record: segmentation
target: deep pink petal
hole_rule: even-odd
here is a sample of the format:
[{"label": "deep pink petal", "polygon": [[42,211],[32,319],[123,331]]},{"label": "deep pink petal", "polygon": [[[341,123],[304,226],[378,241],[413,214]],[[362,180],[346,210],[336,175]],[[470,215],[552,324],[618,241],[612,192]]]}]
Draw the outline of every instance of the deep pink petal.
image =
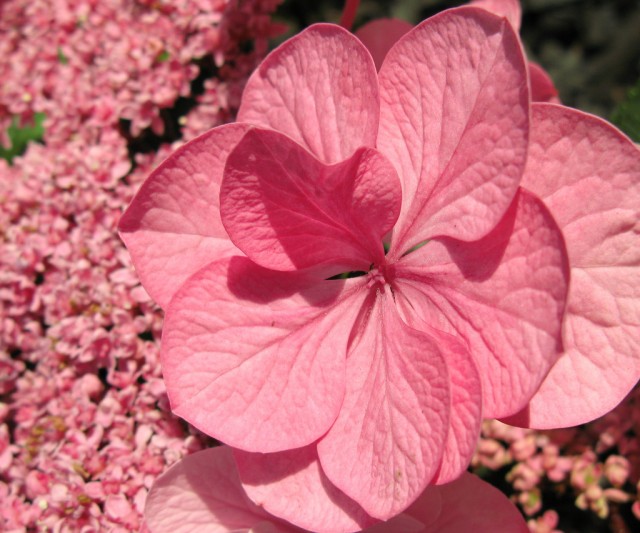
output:
[{"label": "deep pink petal", "polygon": [[404,20],[394,19],[382,18],[371,21],[358,29],[355,34],[367,48],[373,57],[376,67],[379,70],[387,53],[396,42],[414,26]]},{"label": "deep pink petal", "polygon": [[560,103],[558,92],[549,75],[541,66],[533,62],[529,62],[529,71],[531,87],[531,99],[535,102],[545,102]]},{"label": "deep pink petal", "polygon": [[577,425],[599,417],[614,408],[637,382],[640,376],[640,151],[623,134],[601,119],[575,110],[551,104],[534,104],[532,142],[524,185],[542,198],[563,231],[569,255],[571,278],[564,335],[565,354],[553,368],[529,406],[528,413],[509,422],[544,428]]},{"label": "deep pink petal", "polygon": [[243,491],[231,451],[228,447],[218,447],[198,452],[186,457],[172,467],[156,480],[147,497],[145,508],[145,521],[151,533],[227,533],[231,531],[251,529],[263,533],[297,532],[302,531],[291,525],[283,523],[266,513],[251,501]]},{"label": "deep pink petal", "polygon": [[243,94],[238,120],[274,129],[286,134],[327,164],[339,162],[350,156],[361,146],[375,146],[379,115],[378,85],[375,66],[369,52],[355,36],[339,26],[327,24],[316,24],[288,40],[267,57],[249,79]]},{"label": "deep pink petal", "polygon": [[401,215],[395,229],[390,257],[397,258],[418,243],[435,236],[449,236],[465,240],[473,240],[483,237],[497,224],[511,203],[521,178],[527,152],[529,93],[525,61],[518,37],[506,21],[481,8],[463,7],[444,12],[425,21],[402,38],[389,52],[380,71],[381,114],[378,147],[391,161],[399,172],[403,188],[403,203]]},{"label": "deep pink petal", "polygon": [[497,15],[506,17],[517,33],[520,29],[522,16],[522,10],[519,0],[473,0],[470,4],[477,7],[481,7]]},{"label": "deep pink petal", "polygon": [[[431,522],[423,533],[459,533],[463,532],[486,533],[506,532],[511,533],[528,533],[529,529],[523,517],[513,503],[501,492],[493,486],[474,475],[464,472],[460,478],[453,482],[436,488],[442,499],[442,510],[435,522]],[[405,513],[409,515],[420,515],[425,504],[420,497]],[[428,490],[424,498],[429,498],[427,503],[432,500]]]},{"label": "deep pink petal", "polygon": [[213,129],[181,147],[163,162],[147,179],[120,220],[119,229],[122,238],[131,254],[136,271],[148,293],[161,307],[166,307],[173,295],[189,276],[213,260],[237,254],[238,250],[229,239],[220,219],[219,208],[219,190],[227,155],[249,128],[245,124],[232,124]]},{"label": "deep pink petal", "polygon": [[329,166],[320,162],[299,145],[284,135],[270,130],[254,129],[247,134],[229,156],[220,195],[222,220],[233,242],[253,260],[263,266],[277,270],[293,270],[311,267],[323,267],[330,270],[324,277],[350,270],[368,270],[370,265],[384,260],[383,237],[393,226],[400,210],[401,190],[396,171],[381,153],[369,148],[360,148],[348,160]]},{"label": "deep pink petal", "polygon": [[399,513],[418,497],[435,474],[440,463],[449,420],[449,394],[446,364],[437,342],[426,334],[403,323],[395,307],[389,288],[370,295],[369,310],[360,320],[358,333],[352,342],[347,362],[346,393],[339,417],[328,433],[318,444],[318,452],[323,469],[330,480],[374,517],[386,520]]},{"label": "deep pink petal", "polygon": [[327,479],[319,463],[315,444],[299,449],[270,454],[261,454],[238,451],[234,453],[243,487],[249,497],[259,506],[271,514],[298,526],[313,531],[330,531],[335,532],[358,531],[378,521],[371,517],[356,503],[339,490]]},{"label": "deep pink petal", "polygon": [[210,264],[188,280],[173,298],[167,311],[163,333],[161,359],[168,393],[173,411],[204,432],[230,445],[250,451],[272,452],[303,446],[312,442],[326,432],[335,419],[341,406],[345,387],[345,361],[348,337],[364,296],[356,290],[342,290],[346,286],[340,281],[312,282],[297,273],[283,273],[263,269],[242,256]]},{"label": "deep pink petal", "polygon": [[480,375],[483,397],[483,417],[496,417],[515,413],[530,399],[561,351],[561,326],[568,281],[568,263],[561,233],[541,201],[523,190],[496,229],[482,240],[470,243],[448,239],[434,240],[403,258],[396,267],[398,289],[411,303],[415,312],[424,322],[458,336],[466,341]]}]

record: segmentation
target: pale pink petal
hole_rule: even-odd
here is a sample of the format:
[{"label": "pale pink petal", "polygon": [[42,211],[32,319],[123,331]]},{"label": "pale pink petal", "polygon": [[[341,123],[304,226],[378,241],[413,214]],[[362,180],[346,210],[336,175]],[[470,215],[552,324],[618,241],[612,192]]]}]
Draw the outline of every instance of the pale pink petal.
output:
[{"label": "pale pink petal", "polygon": [[383,237],[393,226],[400,210],[401,190],[396,171],[381,153],[369,148],[358,149],[348,160],[329,166],[320,162],[299,145],[280,133],[269,130],[254,129],[247,134],[229,156],[220,195],[222,220],[233,242],[254,261],[263,266],[277,270],[297,270],[309,267],[324,267],[327,271],[324,277],[350,270],[368,270],[371,264],[384,261]]},{"label": "pale pink petal", "polygon": [[543,102],[560,103],[557,90],[547,72],[539,65],[529,61],[529,71],[531,87],[531,99],[535,102]]},{"label": "pale pink petal", "polygon": [[447,369],[440,347],[430,336],[403,323],[396,308],[389,288],[370,295],[369,311],[359,319],[358,333],[352,342],[347,363],[347,392],[338,418],[328,433],[318,444],[318,452],[323,470],[332,482],[374,517],[385,520],[399,513],[418,497],[436,473],[440,463],[449,420],[449,394]]},{"label": "pale pink petal", "polygon": [[252,75],[245,88],[238,116],[239,121],[272,128],[288,135],[325,163],[336,163],[350,156],[361,146],[375,146],[379,115],[379,101],[376,69],[370,54],[358,39],[345,29],[329,24],[315,24],[287,41],[269,55]]},{"label": "pale pink petal", "polygon": [[345,387],[345,361],[348,337],[364,296],[355,289],[342,291],[347,284],[340,281],[311,281],[297,273],[284,273],[263,269],[244,257],[235,257],[210,264],[189,279],[173,298],[166,314],[163,332],[161,358],[168,395],[174,412],[204,432],[226,443],[248,451],[272,452],[303,446],[312,442],[326,432],[335,419],[341,406]]},{"label": "pale pink petal", "polygon": [[138,275],[147,291],[160,306],[166,307],[173,295],[189,276],[211,261],[239,253],[228,237],[220,219],[219,208],[219,190],[227,155],[249,128],[245,125],[233,124],[213,129],[188,143],[177,150],[154,171],[145,182],[120,220],[119,228],[120,234],[130,253]]},{"label": "pale pink petal", "polygon": [[403,20],[395,19],[382,18],[376,19],[360,27],[355,33],[372,55],[377,69],[379,70],[387,53],[396,42],[404,35],[413,28],[413,25]]},{"label": "pale pink petal", "polygon": [[[460,533],[464,532],[483,533],[495,533],[499,532],[518,533],[528,533],[529,529],[523,517],[513,503],[501,492],[493,486],[474,475],[465,472],[459,479],[448,484],[436,487],[442,499],[442,511],[436,520],[430,523],[423,533]],[[410,516],[415,515],[419,518],[423,507],[433,500],[429,492],[434,488],[430,488],[425,495],[416,501],[405,513]],[[424,497],[428,502],[423,502]]]},{"label": "pale pink petal", "polygon": [[273,532],[296,532],[301,530],[293,526],[283,523],[266,513],[246,496],[242,488],[231,451],[228,447],[218,447],[198,452],[184,458],[156,480],[147,497],[145,507],[145,521],[151,533],[227,533],[231,531],[258,531],[262,533]]},{"label": "pale pink petal", "polygon": [[517,189],[525,163],[527,146],[529,93],[525,61],[518,37],[506,21],[481,8],[463,7],[446,11],[427,20],[405,35],[389,52],[380,71],[381,120],[377,146],[391,161],[399,172],[403,188],[403,203],[401,215],[395,229],[390,257],[397,258],[415,245],[435,236],[449,236],[466,240],[482,238],[496,225],[509,206]]},{"label": "pale pink petal", "polygon": [[565,354],[553,368],[529,406],[528,413],[509,422],[544,428],[577,425],[599,417],[614,408],[637,382],[640,376],[640,152],[632,142],[612,126],[599,118],[568,108],[551,104],[534,104],[532,119],[532,144],[523,185],[542,198],[563,231],[571,267],[571,279],[564,333]]},{"label": "pale pink petal", "polygon": [[498,227],[484,239],[471,243],[447,239],[434,240],[404,257],[396,266],[398,289],[411,304],[415,312],[424,322],[458,336],[466,341],[480,375],[482,386],[484,417],[496,417],[515,413],[532,397],[551,366],[557,361],[561,348],[561,326],[568,281],[568,263],[561,233],[541,201],[522,190]]},{"label": "pale pink petal", "polygon": [[362,508],[333,485],[326,477],[319,463],[315,444],[303,448],[270,454],[249,453],[235,450],[234,454],[244,489],[253,502],[268,512],[297,526],[313,531],[358,531],[378,521],[368,515]]},{"label": "pale pink petal", "polygon": [[477,7],[481,7],[497,15],[506,17],[517,33],[520,30],[522,15],[521,5],[519,0],[473,0],[470,4]]}]

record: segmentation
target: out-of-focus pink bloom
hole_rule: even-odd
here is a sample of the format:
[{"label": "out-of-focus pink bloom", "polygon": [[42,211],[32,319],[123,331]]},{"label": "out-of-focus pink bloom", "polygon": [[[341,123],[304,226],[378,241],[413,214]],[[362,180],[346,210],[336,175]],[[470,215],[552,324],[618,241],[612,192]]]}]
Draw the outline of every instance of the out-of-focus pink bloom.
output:
[{"label": "out-of-focus pink bloom", "polygon": [[560,530],[556,529],[559,523],[559,518],[558,513],[552,510],[549,510],[544,512],[542,516],[536,519],[532,519],[528,521],[529,528],[532,533],[562,533]]},{"label": "out-of-focus pink bloom", "polygon": [[609,482],[615,487],[619,488],[623,486],[628,479],[630,471],[630,465],[629,460],[621,456],[612,455],[606,459],[604,467],[604,474]]}]

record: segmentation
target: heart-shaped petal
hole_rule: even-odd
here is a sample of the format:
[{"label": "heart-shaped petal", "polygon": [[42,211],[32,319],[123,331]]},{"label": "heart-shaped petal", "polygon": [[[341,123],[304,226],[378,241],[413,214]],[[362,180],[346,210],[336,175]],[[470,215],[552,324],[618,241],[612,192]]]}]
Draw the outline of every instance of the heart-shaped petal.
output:
[{"label": "heart-shaped petal", "polygon": [[267,268],[278,270],[297,270],[312,267],[322,270],[324,278],[349,270],[368,270],[371,264],[384,261],[382,238],[393,227],[400,209],[401,196],[400,185],[395,170],[379,152],[366,148],[358,149],[351,158],[335,165],[324,165],[299,145],[283,135],[273,131],[254,129],[245,135],[228,159],[221,191],[222,220],[233,242],[254,261]]},{"label": "heart-shaped petal", "polygon": [[363,146],[375,147],[379,116],[378,84],[375,66],[369,52],[353,34],[338,26],[327,24],[316,24],[299,33],[272,52],[255,71],[246,85],[237,121],[246,122],[276,130],[286,134],[327,164],[336,163],[350,157],[354,151]]}]

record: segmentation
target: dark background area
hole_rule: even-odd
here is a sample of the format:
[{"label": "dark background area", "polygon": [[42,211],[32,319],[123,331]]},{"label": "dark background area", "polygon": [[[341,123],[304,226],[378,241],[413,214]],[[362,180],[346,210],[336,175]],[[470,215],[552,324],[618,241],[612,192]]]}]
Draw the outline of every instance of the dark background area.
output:
[{"label": "dark background area", "polygon": [[[539,63],[548,71],[556,84],[563,103],[609,118],[615,108],[640,79],[640,0],[524,0],[521,34],[530,59]],[[380,17],[395,17],[416,23],[444,9],[461,5],[461,1],[425,0],[362,0],[355,23],[355,28],[372,19]],[[277,18],[289,26],[288,36],[315,22],[338,22],[344,4],[343,0],[320,0],[316,2],[305,0],[285,0],[277,13]]]}]

